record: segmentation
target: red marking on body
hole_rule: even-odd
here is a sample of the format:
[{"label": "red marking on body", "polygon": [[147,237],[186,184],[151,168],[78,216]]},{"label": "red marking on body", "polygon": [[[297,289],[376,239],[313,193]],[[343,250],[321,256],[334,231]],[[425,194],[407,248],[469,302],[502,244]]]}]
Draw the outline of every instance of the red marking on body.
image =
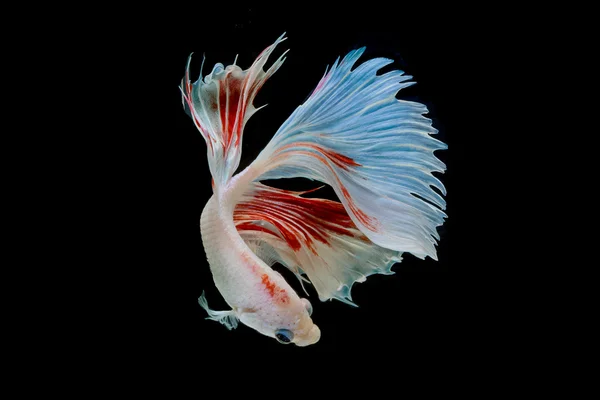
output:
[{"label": "red marking on body", "polygon": [[253,255],[251,255],[245,252],[242,252],[242,257],[243,257],[246,264],[252,271],[253,272],[259,274],[260,272],[259,267],[256,263],[253,257]]},{"label": "red marking on body", "polygon": [[279,287],[273,282],[269,278],[268,274],[264,273],[261,277],[262,282],[270,296],[276,300],[282,303],[286,303],[289,301],[289,297],[285,291],[285,290]]},{"label": "red marking on body", "polygon": [[262,278],[262,282],[265,286],[272,298],[275,294],[276,285],[272,282],[270,280],[267,274],[263,274],[261,278]]}]

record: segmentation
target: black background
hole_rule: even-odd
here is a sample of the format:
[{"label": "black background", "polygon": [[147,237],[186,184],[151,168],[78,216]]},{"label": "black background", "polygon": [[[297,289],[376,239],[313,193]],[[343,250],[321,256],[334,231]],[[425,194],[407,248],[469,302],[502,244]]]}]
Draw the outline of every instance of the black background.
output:
[{"label": "black background", "polygon": [[[475,352],[493,351],[489,345],[479,346],[490,329],[488,307],[483,299],[491,278],[479,271],[479,243],[485,239],[471,228],[482,222],[473,194],[477,189],[477,165],[468,152],[481,144],[480,129],[474,126],[473,88],[487,81],[478,70],[477,47],[470,42],[476,30],[467,27],[459,9],[445,10],[428,7],[391,11],[380,8],[319,10],[288,7],[235,7],[223,4],[162,15],[158,9],[139,17],[119,47],[119,55],[111,57],[107,66],[127,82],[120,93],[128,105],[119,131],[134,139],[132,149],[126,151],[127,169],[123,172],[122,211],[131,221],[131,230],[118,233],[128,239],[120,244],[128,254],[114,267],[117,283],[126,293],[119,315],[119,344],[125,356],[132,355],[137,365],[186,378],[235,359],[246,368],[262,362],[278,370],[288,360],[302,360],[334,368],[361,365],[363,355],[373,362],[389,360],[407,368],[450,368],[455,360]],[[189,53],[195,52],[191,68],[192,80],[197,80],[203,53],[207,56],[203,73],[209,73],[215,63],[231,64],[238,54],[237,65],[247,68],[259,53],[285,31],[288,39],[278,47],[271,61],[286,49],[291,49],[283,66],[265,85],[253,103],[257,106],[269,104],[250,119],[244,133],[241,169],[249,164],[292,111],[306,99],[325,71],[325,67],[356,47],[367,46],[361,61],[374,57],[387,57],[396,60],[389,68],[398,68],[413,76],[417,84],[400,92],[397,97],[426,103],[440,139],[448,144],[448,150],[435,153],[447,164],[447,171],[441,178],[447,189],[447,222],[440,228],[439,261],[417,259],[407,254],[392,276],[372,276],[364,283],[355,285],[352,292],[357,309],[335,301],[320,303],[313,288],[308,288],[314,310],[313,319],[322,331],[321,341],[306,348],[280,344],[243,325],[232,331],[208,319],[196,301],[204,289],[211,308],[219,310],[228,308],[213,283],[201,242],[198,217],[212,194],[204,141],[183,109],[178,88]],[[289,189],[313,187],[311,183],[295,180],[274,183]],[[299,289],[295,276],[279,268],[294,288]],[[321,194],[331,198],[332,192],[326,189]],[[370,368],[369,374],[379,375]]]}]

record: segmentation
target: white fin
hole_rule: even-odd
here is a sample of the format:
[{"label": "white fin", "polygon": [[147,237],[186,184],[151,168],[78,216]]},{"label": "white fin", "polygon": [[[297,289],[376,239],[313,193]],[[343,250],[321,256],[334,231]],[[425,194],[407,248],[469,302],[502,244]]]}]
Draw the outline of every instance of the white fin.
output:
[{"label": "white fin", "polygon": [[205,318],[219,322],[225,326],[225,327],[230,330],[238,327],[238,319],[233,310],[227,311],[217,311],[211,310],[208,306],[204,291],[198,299],[199,305],[210,315]]}]

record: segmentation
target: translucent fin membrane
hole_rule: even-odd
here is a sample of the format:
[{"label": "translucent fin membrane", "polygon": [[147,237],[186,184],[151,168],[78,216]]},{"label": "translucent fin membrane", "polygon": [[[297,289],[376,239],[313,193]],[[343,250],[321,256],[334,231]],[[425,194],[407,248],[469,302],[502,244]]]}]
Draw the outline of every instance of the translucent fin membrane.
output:
[{"label": "translucent fin membrane", "polygon": [[392,265],[401,260],[399,252],[382,248],[372,242],[358,230],[341,203],[328,200],[302,197],[306,192],[295,192],[273,188],[256,182],[238,204],[234,212],[234,221],[240,234],[253,250],[269,265],[279,262],[291,270],[300,278],[302,274],[306,274],[316,289],[322,301],[333,298],[352,304],[350,290],[354,282],[363,282],[367,276],[375,273],[390,274]]},{"label": "translucent fin membrane", "polygon": [[211,173],[217,185],[227,182],[239,165],[243,130],[247,121],[257,110],[252,103],[257,93],[265,82],[283,64],[285,52],[265,73],[263,68],[269,57],[277,45],[286,39],[282,35],[274,44],[268,47],[259,55],[250,68],[243,71],[238,65],[231,65],[224,67],[222,63],[217,63],[210,74],[203,78],[201,74],[198,80],[192,84],[189,77],[189,67],[191,60],[191,54],[188,61],[185,75],[180,86],[185,111],[190,115],[207,144],[208,160]]},{"label": "translucent fin membrane", "polygon": [[206,319],[214,320],[222,324],[229,330],[237,328],[238,324],[238,319],[233,310],[227,311],[216,311],[209,308],[207,302],[204,291],[202,293],[198,300],[199,305],[207,312],[208,316]]},{"label": "translucent fin membrane", "polygon": [[448,147],[444,143],[432,137],[437,131],[424,115],[428,109],[420,103],[398,100],[394,97],[398,91],[414,83],[408,81],[411,77],[397,70],[377,76],[377,71],[393,61],[382,58],[371,59],[351,70],[364,51],[363,48],[349,53],[343,60],[338,60],[323,77],[307,101],[293,112],[251,166],[263,172],[258,180],[297,177],[303,177],[328,183],[333,187],[352,221],[371,241],[384,248],[402,252],[410,252],[421,259],[427,256],[437,259],[435,246],[438,235],[435,228],[443,223],[445,216],[445,187],[432,173],[445,171],[445,165],[434,155],[434,151]]}]

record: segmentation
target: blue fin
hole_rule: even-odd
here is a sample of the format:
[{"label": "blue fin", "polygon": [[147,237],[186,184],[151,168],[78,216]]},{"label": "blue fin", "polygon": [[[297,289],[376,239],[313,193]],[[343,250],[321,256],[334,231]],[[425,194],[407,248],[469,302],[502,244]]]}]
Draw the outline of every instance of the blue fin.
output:
[{"label": "blue fin", "polygon": [[435,245],[439,236],[435,229],[445,221],[445,186],[432,172],[444,172],[446,166],[434,155],[434,151],[447,148],[444,143],[432,137],[437,131],[431,124],[431,120],[424,116],[428,111],[423,104],[395,99],[395,95],[401,89],[413,84],[409,76],[398,70],[388,72],[378,76],[377,71],[393,61],[382,58],[370,59],[351,70],[364,51],[364,48],[350,52],[342,61],[337,60],[330,70],[325,74],[311,95],[283,124],[270,142],[251,166],[263,173],[257,180],[300,177],[321,181],[332,186],[356,227],[378,246],[399,252],[409,252],[420,258],[428,256],[437,259]]}]

